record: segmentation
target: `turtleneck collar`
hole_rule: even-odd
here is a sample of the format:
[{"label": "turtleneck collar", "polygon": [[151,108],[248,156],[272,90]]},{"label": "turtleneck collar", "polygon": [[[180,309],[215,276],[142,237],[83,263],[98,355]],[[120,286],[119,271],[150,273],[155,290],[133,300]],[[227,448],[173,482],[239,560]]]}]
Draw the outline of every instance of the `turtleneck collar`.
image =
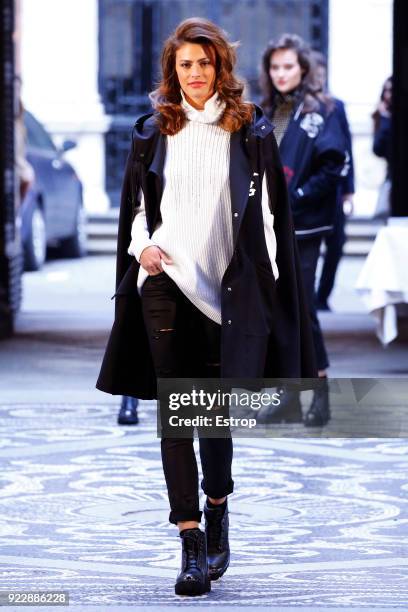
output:
[{"label": "turtleneck collar", "polygon": [[225,102],[220,100],[217,92],[214,93],[213,96],[206,101],[203,110],[198,110],[196,109],[188,103],[182,90],[180,90],[182,98],[181,104],[189,121],[197,121],[197,122],[210,124],[217,123],[221,117],[224,111],[226,106]]},{"label": "turtleneck collar", "polygon": [[299,100],[300,102],[301,94],[300,87],[298,87],[293,90],[285,94],[277,92],[276,99],[276,105],[278,106],[285,105],[289,105],[294,106]]}]

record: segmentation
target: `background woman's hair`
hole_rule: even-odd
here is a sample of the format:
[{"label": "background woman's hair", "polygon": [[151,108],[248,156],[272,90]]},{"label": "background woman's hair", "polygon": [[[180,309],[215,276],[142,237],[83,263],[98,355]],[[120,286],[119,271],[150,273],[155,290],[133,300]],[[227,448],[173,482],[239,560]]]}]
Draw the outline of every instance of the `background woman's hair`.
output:
[{"label": "background woman's hair", "polygon": [[[393,77],[391,76],[384,81],[381,92],[380,97],[380,103],[386,104],[387,108],[388,112],[391,113],[392,111],[392,103],[386,103],[385,97],[385,93],[387,86],[391,88],[392,93]],[[372,114],[374,133],[378,130],[380,123],[381,113],[378,104],[376,110]]]},{"label": "background woman's hair", "polygon": [[[311,51],[312,62],[311,66],[312,76],[311,80],[313,85],[317,87],[317,97],[323,102],[326,107],[327,112],[331,112],[335,106],[335,100],[329,92],[327,88],[327,77],[328,65],[327,58],[322,52],[315,50]],[[326,77],[325,82],[321,87],[319,78],[315,76],[316,71],[319,67],[324,68]]]},{"label": "background woman's hair", "polygon": [[243,101],[242,97],[244,85],[234,74],[233,70],[236,62],[236,43],[230,43],[225,32],[220,28],[210,21],[202,18],[190,18],[180,23],[174,32],[165,42],[161,58],[162,78],[157,88],[149,96],[154,108],[159,114],[157,118],[161,132],[168,135],[174,135],[182,129],[186,122],[186,115],[181,103],[180,83],[177,76],[175,59],[176,51],[186,43],[193,43],[201,45],[204,49],[206,54],[214,65],[216,72],[215,89],[218,93],[220,99],[226,103],[226,108],[219,122],[220,126],[226,130],[232,132],[239,130],[243,125],[251,122],[254,106],[250,103]]},{"label": "background woman's hair", "polygon": [[296,53],[298,61],[302,71],[302,77],[301,82],[297,90],[297,96],[299,100],[304,102],[302,113],[319,110],[321,102],[325,105],[327,112],[330,112],[334,106],[332,99],[328,94],[320,91],[315,79],[315,73],[316,65],[312,55],[312,51],[308,44],[298,35],[285,33],[276,41],[271,41],[266,48],[262,58],[262,67],[260,84],[263,97],[261,104],[267,115],[271,116],[274,111],[276,103],[276,97],[279,93],[273,84],[269,74],[271,57],[274,52],[280,50],[292,50]]}]

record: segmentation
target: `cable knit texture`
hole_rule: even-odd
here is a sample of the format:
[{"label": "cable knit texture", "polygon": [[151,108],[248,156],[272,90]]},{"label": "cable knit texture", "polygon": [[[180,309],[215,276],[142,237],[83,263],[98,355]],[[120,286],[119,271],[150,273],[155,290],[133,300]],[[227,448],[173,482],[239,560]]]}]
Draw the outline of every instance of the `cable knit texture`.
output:
[{"label": "cable knit texture", "polygon": [[[206,102],[204,111],[195,110],[183,97],[182,103],[188,120],[184,128],[175,135],[166,137],[166,156],[164,170],[164,188],[160,207],[162,220],[149,240],[143,199],[132,226],[132,239],[128,252],[139,260],[144,249],[149,246],[158,245],[174,262],[168,265],[162,262],[163,269],[192,303],[209,318],[221,324],[221,281],[231,259],[233,250],[232,231],[232,217],[229,178],[230,144],[230,133],[217,125],[225,107],[216,94]],[[273,229],[273,217],[267,208],[269,228],[265,227],[269,254],[275,262],[276,246]],[[138,278],[139,292],[149,274],[141,266]],[[276,265],[274,271],[277,276]]]}]

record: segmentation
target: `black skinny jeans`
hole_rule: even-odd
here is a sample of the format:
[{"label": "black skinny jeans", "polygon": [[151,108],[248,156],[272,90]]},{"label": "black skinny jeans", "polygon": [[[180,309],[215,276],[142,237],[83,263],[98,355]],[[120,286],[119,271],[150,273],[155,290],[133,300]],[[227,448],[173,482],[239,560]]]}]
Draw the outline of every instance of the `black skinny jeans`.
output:
[{"label": "black skinny jeans", "polygon": [[[158,378],[220,377],[220,326],[201,313],[184,295],[165,272],[158,275],[148,277],[143,286],[141,294],[143,314],[156,374]],[[162,438],[161,443],[162,463],[168,491],[170,510],[169,521],[174,524],[180,521],[200,521],[202,513],[199,508],[198,479],[198,471],[192,438]],[[233,481],[231,477],[231,469],[233,450],[231,438],[207,438],[199,437],[199,446],[203,479],[200,486],[208,496],[214,498],[221,498],[233,492]]]},{"label": "black skinny jeans", "polygon": [[316,356],[318,370],[324,370],[329,366],[329,362],[322,333],[317,315],[315,284],[317,263],[319,257],[322,238],[317,237],[297,241],[303,280],[305,289],[306,298],[311,319],[312,333]]}]

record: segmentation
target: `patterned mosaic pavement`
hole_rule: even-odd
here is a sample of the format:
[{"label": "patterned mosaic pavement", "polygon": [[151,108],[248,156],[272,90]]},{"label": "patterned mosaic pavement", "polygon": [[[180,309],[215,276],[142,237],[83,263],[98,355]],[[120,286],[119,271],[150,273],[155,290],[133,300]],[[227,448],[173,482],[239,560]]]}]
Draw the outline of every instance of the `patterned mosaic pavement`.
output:
[{"label": "patterned mosaic pavement", "polygon": [[76,608],[138,605],[199,607],[210,601],[220,607],[301,607],[305,609],[408,608],[408,448],[405,439],[241,439],[235,441],[234,474],[236,492],[230,497],[232,562],[228,573],[214,585],[211,593],[198,599],[176,597],[172,586],[179,566],[180,547],[175,528],[167,523],[168,509],[159,455],[159,443],[154,430],[155,411],[152,404],[142,404],[140,426],[120,428],[115,424],[117,405],[40,405],[0,406],[0,534],[2,543],[0,555],[0,590],[69,590],[71,602]]}]

